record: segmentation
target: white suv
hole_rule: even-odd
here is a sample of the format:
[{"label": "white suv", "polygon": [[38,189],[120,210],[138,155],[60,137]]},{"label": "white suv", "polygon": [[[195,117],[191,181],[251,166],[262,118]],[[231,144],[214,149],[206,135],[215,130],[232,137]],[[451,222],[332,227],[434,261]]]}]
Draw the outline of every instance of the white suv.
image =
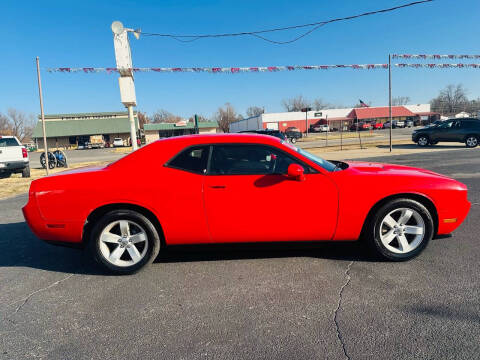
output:
[{"label": "white suv", "polygon": [[23,178],[30,177],[30,170],[28,153],[25,147],[13,136],[0,136],[0,179],[10,177],[12,173],[21,173]]}]

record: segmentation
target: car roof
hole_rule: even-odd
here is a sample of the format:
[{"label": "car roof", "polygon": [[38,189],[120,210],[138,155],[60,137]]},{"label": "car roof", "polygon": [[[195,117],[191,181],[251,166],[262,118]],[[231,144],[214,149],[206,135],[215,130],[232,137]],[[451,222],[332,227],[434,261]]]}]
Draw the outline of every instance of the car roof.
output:
[{"label": "car roof", "polygon": [[206,143],[210,144],[215,143],[260,143],[278,145],[282,140],[276,137],[255,133],[228,133],[226,134],[203,134],[189,135],[173,137],[157,140],[157,142],[172,143],[184,143],[185,145],[192,144],[199,144]]}]

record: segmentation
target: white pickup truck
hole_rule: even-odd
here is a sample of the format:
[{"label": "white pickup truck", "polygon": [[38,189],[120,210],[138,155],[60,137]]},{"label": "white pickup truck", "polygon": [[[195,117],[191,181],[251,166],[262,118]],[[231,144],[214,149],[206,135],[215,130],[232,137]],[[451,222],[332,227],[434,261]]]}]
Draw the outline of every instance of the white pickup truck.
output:
[{"label": "white pickup truck", "polygon": [[0,179],[10,177],[12,173],[21,173],[23,177],[30,177],[29,157],[26,148],[13,136],[0,136]]}]

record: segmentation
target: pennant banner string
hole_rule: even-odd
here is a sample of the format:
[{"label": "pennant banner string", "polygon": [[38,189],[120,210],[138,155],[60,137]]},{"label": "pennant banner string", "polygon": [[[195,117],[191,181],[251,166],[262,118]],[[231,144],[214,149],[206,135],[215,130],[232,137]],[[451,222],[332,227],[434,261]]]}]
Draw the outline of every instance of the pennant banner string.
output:
[{"label": "pennant banner string", "polygon": [[[87,67],[75,68],[66,67],[56,68],[48,68],[47,72],[74,73],[107,73],[128,72],[152,72],[165,73],[188,72],[226,73],[264,72],[292,71],[299,70],[322,70],[347,68],[352,69],[388,69],[388,64],[349,64],[347,65],[308,65],[255,67],[167,67],[136,68],[128,69]],[[468,63],[464,64],[460,63],[454,64],[438,64],[399,63],[391,65],[394,67],[405,68],[480,68],[480,64]]]},{"label": "pennant banner string", "polygon": [[394,59],[400,59],[398,58],[407,59],[480,59],[480,55],[450,55],[428,54],[393,54],[392,57]]}]

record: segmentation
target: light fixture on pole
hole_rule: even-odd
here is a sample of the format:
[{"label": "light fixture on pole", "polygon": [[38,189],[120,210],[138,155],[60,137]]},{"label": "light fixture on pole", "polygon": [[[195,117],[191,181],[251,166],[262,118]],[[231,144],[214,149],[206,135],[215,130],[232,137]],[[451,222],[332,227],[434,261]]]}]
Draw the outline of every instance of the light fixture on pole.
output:
[{"label": "light fixture on pole", "polygon": [[133,107],[136,106],[136,100],[131,52],[128,36],[128,32],[132,32],[137,40],[139,38],[141,31],[140,29],[135,30],[124,27],[120,21],[114,21],[111,25],[111,29],[113,33],[115,56],[118,71],[120,75],[119,82],[121,101],[128,110],[128,113],[130,125],[130,136],[133,150],[137,150],[137,139],[136,126],[133,111]]}]

